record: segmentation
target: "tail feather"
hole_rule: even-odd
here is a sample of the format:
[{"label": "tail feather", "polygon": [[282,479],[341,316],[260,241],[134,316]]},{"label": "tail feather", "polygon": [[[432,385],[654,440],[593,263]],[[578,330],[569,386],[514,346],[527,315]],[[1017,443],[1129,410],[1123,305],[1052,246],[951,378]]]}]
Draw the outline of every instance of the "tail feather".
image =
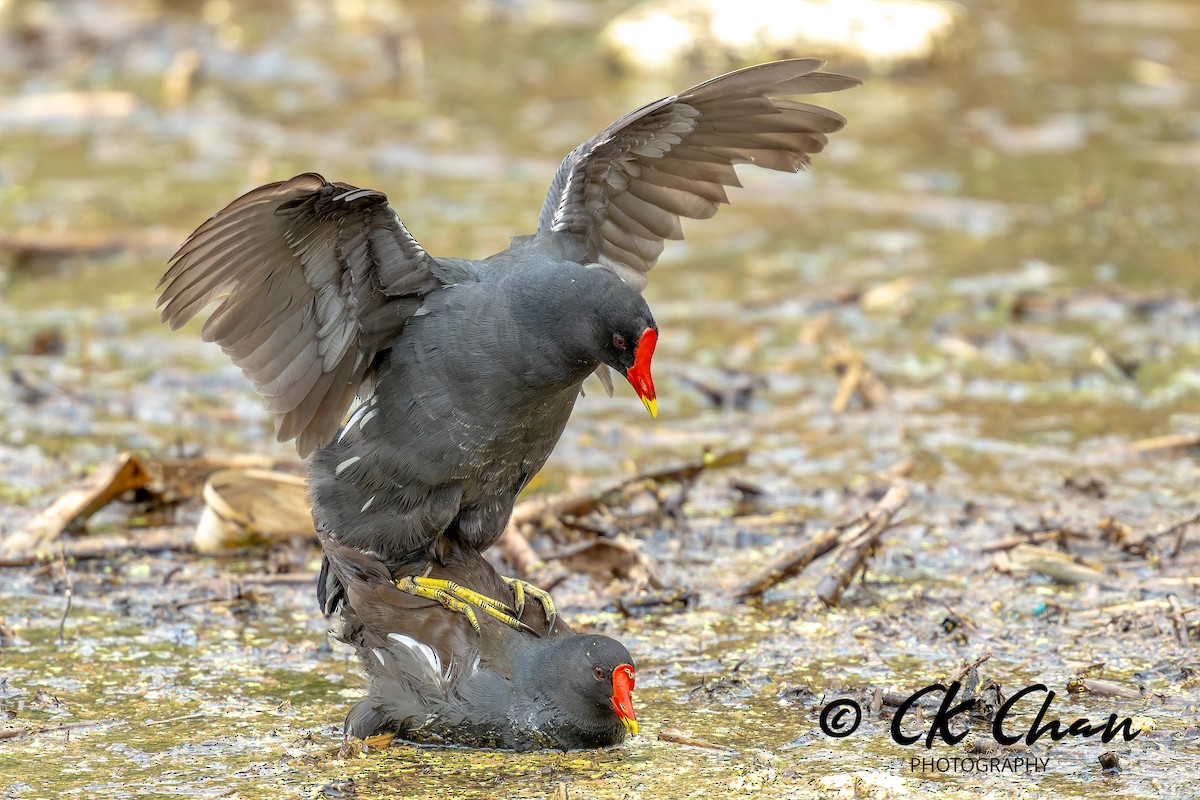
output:
[{"label": "tail feather", "polygon": [[421,727],[445,709],[451,676],[443,669],[435,650],[407,636],[392,633],[385,647],[359,646],[360,659],[369,679],[368,695],[353,706],[346,719],[345,730],[347,734],[361,738],[389,732],[403,735]]},{"label": "tail feather", "polygon": [[345,588],[332,569],[328,555],[323,555],[317,586],[317,596],[319,607],[326,616],[334,614],[345,599]]}]

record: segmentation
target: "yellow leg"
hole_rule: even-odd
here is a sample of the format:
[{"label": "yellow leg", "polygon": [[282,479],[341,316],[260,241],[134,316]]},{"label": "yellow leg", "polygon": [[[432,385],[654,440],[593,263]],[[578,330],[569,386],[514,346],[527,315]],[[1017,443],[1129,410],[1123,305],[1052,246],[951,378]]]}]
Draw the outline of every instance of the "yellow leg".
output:
[{"label": "yellow leg", "polygon": [[480,633],[480,627],[475,608],[517,630],[528,630],[528,626],[524,625],[514,614],[514,610],[503,602],[486,596],[450,581],[434,578],[409,576],[396,581],[396,587],[407,594],[434,600],[451,610],[464,614],[476,632]]},{"label": "yellow leg", "polygon": [[526,600],[526,593],[539,601],[543,607],[548,623],[552,626],[557,616],[557,610],[550,593],[525,581],[515,578],[514,577],[501,577],[513,590],[515,598],[515,615],[518,619],[523,612]]}]

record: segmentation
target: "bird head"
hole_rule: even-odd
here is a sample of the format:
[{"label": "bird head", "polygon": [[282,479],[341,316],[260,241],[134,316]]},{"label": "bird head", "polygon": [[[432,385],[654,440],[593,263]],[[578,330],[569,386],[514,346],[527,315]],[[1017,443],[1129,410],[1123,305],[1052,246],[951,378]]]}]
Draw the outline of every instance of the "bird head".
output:
[{"label": "bird head", "polygon": [[592,327],[601,362],[623,375],[629,382],[653,418],[657,416],[657,402],[650,364],[659,338],[657,325],[642,295],[627,283],[616,273],[598,265],[589,270],[599,285],[594,295],[596,315]]},{"label": "bird head", "polygon": [[616,329],[611,333],[611,345],[604,363],[622,373],[630,383],[652,417],[657,417],[657,400],[651,372],[651,363],[658,337],[657,329],[651,319],[647,326],[634,332],[643,322],[639,320],[633,327],[627,327],[628,334]]},{"label": "bird head", "polygon": [[556,708],[582,730],[614,729],[613,724],[618,721],[630,735],[636,736],[639,728],[631,697],[635,683],[635,668],[633,658],[623,644],[609,637],[596,635],[576,635],[556,640],[538,655],[535,680],[541,692],[551,699]]}]

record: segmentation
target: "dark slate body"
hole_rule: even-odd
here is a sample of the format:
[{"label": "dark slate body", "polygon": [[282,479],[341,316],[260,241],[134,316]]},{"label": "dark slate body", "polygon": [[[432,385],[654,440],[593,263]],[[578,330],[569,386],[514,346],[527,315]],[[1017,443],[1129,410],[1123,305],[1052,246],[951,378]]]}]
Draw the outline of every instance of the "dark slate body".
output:
[{"label": "dark slate body", "polygon": [[[658,331],[640,293],[667,240],[682,238],[681,220],[711,218],[739,183],[736,166],[748,164],[786,172],[801,170],[846,122],[841,114],[788,96],[840,91],[860,84],[856,78],[822,72],[819,59],[792,59],[741,69],[655,101],[619,119],[566,156],[552,180],[533,236],[515,239],[509,250],[480,262],[433,257],[407,230],[383,194],[307,173],[246,192],[196,229],[176,254],[161,281],[162,318],[175,329],[221,299],[202,329],[247,375],[275,415],[278,440],[295,439],[301,456],[315,452],[311,481],[317,526],[336,541],[379,556],[396,573],[413,574],[455,541],[485,549],[501,533],[516,495],[545,461],[560,436],[585,376],[595,370],[611,391],[607,368],[627,377],[653,414],[656,406],[648,368]],[[328,611],[341,597],[336,578],[326,569],[320,592]],[[340,428],[357,396],[367,402]]]},{"label": "dark slate body", "polygon": [[[368,694],[351,709],[346,721],[346,733],[361,738],[389,732],[418,743],[525,750],[598,748],[622,743],[629,733],[612,708],[612,671],[620,665],[635,666],[625,646],[607,637],[575,634],[559,619],[549,628],[539,604],[529,604],[522,619],[531,631],[516,631],[485,615],[480,616],[481,631],[476,634],[463,615],[449,611],[434,602],[404,594],[391,585],[386,567],[350,549],[332,543],[327,549],[338,579],[346,586],[347,602],[343,605],[340,638],[355,646],[368,679]],[[493,568],[474,549],[450,545],[444,551],[445,564],[435,568],[431,576],[465,583],[494,596],[506,596],[508,589]]]},{"label": "dark slate body", "polygon": [[[487,549],[502,533],[519,492],[543,466],[563,432],[585,378],[598,367],[590,342],[616,324],[633,339],[655,323],[641,295],[607,269],[589,269],[563,257],[565,238],[527,239],[483,262],[440,260],[452,283],[427,295],[421,313],[411,318],[377,370],[375,390],[356,411],[336,438],[313,457],[310,484],[317,524],[339,543],[376,555],[399,576],[430,557],[441,562],[442,535],[479,550]],[[330,583],[322,604],[336,605],[336,585]]]}]

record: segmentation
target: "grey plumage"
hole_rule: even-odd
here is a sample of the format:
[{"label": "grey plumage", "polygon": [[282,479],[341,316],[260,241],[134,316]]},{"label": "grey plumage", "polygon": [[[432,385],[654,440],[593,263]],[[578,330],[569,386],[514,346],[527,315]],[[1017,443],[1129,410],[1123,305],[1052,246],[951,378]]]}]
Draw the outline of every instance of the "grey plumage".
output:
[{"label": "grey plumage", "polygon": [[725,187],[740,187],[733,165],[750,164],[783,171],[798,171],[808,164],[810,155],[821,151],[827,143],[827,134],[840,130],[847,121],[840,115],[822,107],[774,98],[787,95],[837,91],[861,84],[855,77],[816,72],[825,63],[813,58],[762,64],[712,79],[679,94],[661,99],[623,117],[567,156],[556,174],[541,213],[538,230],[570,232],[586,245],[586,259],[613,266],[632,285],[641,290],[667,239],[683,239],[679,217],[702,219],[714,216],[720,204],[729,203]]},{"label": "grey plumage", "polygon": [[[485,262],[454,262],[463,275],[457,284],[428,296],[425,314],[413,317],[377,368],[381,387],[368,401],[379,413],[362,418],[312,457],[311,493],[318,525],[341,543],[380,555],[399,575],[408,565],[440,560],[445,537],[459,539],[470,548],[487,549],[503,531],[516,497],[549,456],[566,423],[584,378],[596,365],[587,352],[588,341],[615,326],[632,339],[654,322],[642,299],[609,272],[586,269],[575,262],[540,261],[546,242],[532,240]],[[336,582],[328,582],[327,608],[336,607]],[[589,309],[588,298],[604,298]]]},{"label": "grey plumage", "polygon": [[302,456],[332,439],[359,386],[373,377],[380,349],[398,333],[426,295],[456,278],[455,273],[432,260],[406,230],[381,193],[327,181],[312,172],[288,180],[263,186],[244,195],[199,227],[181,247],[161,281],[161,318],[176,330],[216,298],[224,299],[205,324],[201,336],[218,344],[255,384],[275,415],[278,440],[296,439]]},{"label": "grey plumage", "polygon": [[[550,629],[539,609],[529,608],[524,618],[532,631],[516,631],[483,614],[480,618],[481,632],[477,634],[463,616],[432,602],[402,593],[391,584],[388,567],[352,549],[329,542],[327,550],[331,566],[348,593],[338,637],[355,646],[368,680],[368,694],[349,711],[345,727],[348,734],[363,738],[387,731],[419,743],[511,748],[520,750],[593,748],[617,744],[625,739],[628,731],[613,709],[613,672],[619,668],[636,666],[623,645],[604,636],[575,634],[559,619]],[[457,581],[498,597],[508,596],[507,586],[476,550],[454,546],[430,576]]]},{"label": "grey plumage", "polygon": [[[738,181],[734,165],[750,163],[778,170],[800,170],[846,120],[817,106],[777,98],[783,95],[841,90],[859,84],[855,78],[818,72],[821,62],[812,59],[774,62],[728,74],[646,106],[614,123],[566,157],[553,180],[534,236],[516,238],[510,248],[483,261],[431,257],[413,238],[379,192],[327,181],[312,173],[252,190],[199,227],[175,255],[162,283],[162,318],[176,329],[218,297],[224,299],[204,326],[204,337],[222,346],[268,400],[280,440],[295,438],[302,455],[314,451],[311,488],[317,526],[341,543],[377,555],[398,575],[442,554],[445,536],[482,551],[496,540],[509,518],[516,496],[545,462],[560,437],[586,376],[597,370],[611,392],[607,367],[630,376],[643,332],[658,329],[639,293],[667,238],[681,238],[680,217],[711,217]],[[319,593],[330,611],[341,597],[337,578],[326,569]],[[337,431],[356,395],[372,406],[337,436]]]}]

